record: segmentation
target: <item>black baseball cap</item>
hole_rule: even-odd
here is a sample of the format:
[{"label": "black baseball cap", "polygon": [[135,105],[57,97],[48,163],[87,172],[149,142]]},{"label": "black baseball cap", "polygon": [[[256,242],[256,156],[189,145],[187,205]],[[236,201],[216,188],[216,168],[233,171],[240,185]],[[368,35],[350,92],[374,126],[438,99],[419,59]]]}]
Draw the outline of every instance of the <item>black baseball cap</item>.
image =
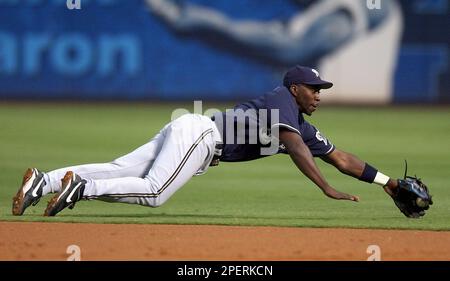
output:
[{"label": "black baseball cap", "polygon": [[328,89],[332,87],[333,83],[326,81],[321,79],[317,70],[307,67],[298,65],[288,70],[284,77],[283,81],[283,85],[288,88],[293,84],[303,84],[318,87],[321,89]]}]

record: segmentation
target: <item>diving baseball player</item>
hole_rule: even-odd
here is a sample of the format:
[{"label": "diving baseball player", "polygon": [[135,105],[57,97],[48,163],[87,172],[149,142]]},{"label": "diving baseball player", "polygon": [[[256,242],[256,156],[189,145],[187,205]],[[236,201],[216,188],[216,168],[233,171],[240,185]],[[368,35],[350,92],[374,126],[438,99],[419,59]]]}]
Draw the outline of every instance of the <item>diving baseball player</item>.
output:
[{"label": "diving baseball player", "polygon": [[315,163],[313,157],[318,157],[337,168],[341,172],[365,182],[379,184],[390,195],[399,209],[408,217],[416,218],[424,215],[432,201],[426,186],[416,178],[406,177],[398,180],[392,179],[350,153],[338,149],[313,126],[303,118],[303,114],[310,115],[319,107],[321,90],[333,87],[332,83],[321,79],[317,71],[307,67],[295,66],[286,73],[283,80],[283,85],[258,98],[238,105],[233,109],[209,117],[197,114],[186,114],[169,123],[150,141],[132,152],[109,163],[90,164],[63,168],[45,173],[35,168],[28,169],[24,175],[22,184],[13,200],[12,211],[13,215],[22,215],[26,208],[37,203],[41,197],[49,193],[56,193],[47,206],[44,216],[53,216],[67,208],[73,208],[76,202],[85,199],[96,199],[111,202],[118,202],[157,207],[163,204],[194,175],[200,175],[206,172],[209,166],[217,166],[219,161],[235,162],[252,160],[280,153],[288,154],[300,171],[312,181],[330,198],[359,202],[359,197],[338,191],[331,186],[322,175]]}]

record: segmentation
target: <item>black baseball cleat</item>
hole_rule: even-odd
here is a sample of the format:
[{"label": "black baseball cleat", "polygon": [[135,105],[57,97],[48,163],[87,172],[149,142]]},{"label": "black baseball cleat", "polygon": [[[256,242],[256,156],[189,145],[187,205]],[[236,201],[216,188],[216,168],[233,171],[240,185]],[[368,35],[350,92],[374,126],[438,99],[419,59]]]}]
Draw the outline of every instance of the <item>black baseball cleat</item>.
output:
[{"label": "black baseball cleat", "polygon": [[70,209],[74,208],[76,202],[80,201],[82,199],[85,187],[87,181],[83,179],[78,175],[72,172],[73,171],[68,171],[63,178],[62,181],[61,191],[54,196],[48,203],[47,207],[44,213],[44,216],[54,216],[61,211],[67,207]]},{"label": "black baseball cleat", "polygon": [[28,168],[23,177],[22,185],[19,189],[15,197],[13,197],[12,212],[13,215],[19,216],[23,214],[26,208],[27,208],[31,205],[35,206],[39,201],[42,196],[43,191],[43,187],[46,183],[44,179],[44,174],[35,168]]}]

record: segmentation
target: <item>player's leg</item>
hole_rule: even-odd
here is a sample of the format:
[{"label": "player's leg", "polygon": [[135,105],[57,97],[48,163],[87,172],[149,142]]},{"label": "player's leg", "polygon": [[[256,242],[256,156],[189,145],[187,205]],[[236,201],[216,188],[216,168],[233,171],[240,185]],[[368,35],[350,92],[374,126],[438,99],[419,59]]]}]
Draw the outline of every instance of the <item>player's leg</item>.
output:
[{"label": "player's leg", "polygon": [[164,143],[159,154],[147,175],[143,178],[129,177],[116,179],[96,180],[88,180],[84,195],[86,198],[99,199],[111,202],[121,202],[156,207],[161,205],[165,202],[194,175],[207,168],[214,154],[215,145],[218,138],[218,133],[213,122],[209,118],[198,115],[188,114],[172,122],[164,133],[165,135]]},{"label": "player's leg", "polygon": [[146,175],[161,149],[164,139],[161,133],[162,129],[152,140],[128,154],[118,158],[110,163],[102,163],[79,165],[57,169],[44,174],[44,178],[47,184],[43,187],[43,194],[60,192],[61,187],[61,180],[67,171],[71,171],[83,178],[88,179],[100,179],[126,177],[128,176],[137,177],[142,177]]},{"label": "player's leg", "polygon": [[[213,156],[216,142],[221,140],[214,123],[209,118],[199,115],[189,114],[181,117],[169,124],[162,133],[164,137],[164,142],[160,151],[148,173],[144,178],[136,177],[128,177],[96,180],[90,179],[74,179],[73,184],[69,183],[56,198],[60,198],[49,204],[46,214],[53,215],[69,205],[65,203],[68,194],[76,194],[66,201],[71,202],[81,199],[98,199],[111,202],[119,202],[156,207],[162,205],[168,199],[195,174],[206,170]],[[82,192],[76,190],[83,188]]]},{"label": "player's leg", "polygon": [[13,215],[22,215],[25,209],[31,205],[36,205],[39,201],[41,197],[49,193],[55,193],[61,191],[61,181],[67,171],[72,171],[84,178],[99,179],[131,176],[142,177],[147,174],[155,159],[161,149],[164,139],[161,133],[164,129],[164,127],[152,140],[130,153],[115,160],[110,163],[102,163],[81,165],[63,168],[44,173],[35,168],[27,170],[24,174],[22,184],[13,200],[12,211]]}]

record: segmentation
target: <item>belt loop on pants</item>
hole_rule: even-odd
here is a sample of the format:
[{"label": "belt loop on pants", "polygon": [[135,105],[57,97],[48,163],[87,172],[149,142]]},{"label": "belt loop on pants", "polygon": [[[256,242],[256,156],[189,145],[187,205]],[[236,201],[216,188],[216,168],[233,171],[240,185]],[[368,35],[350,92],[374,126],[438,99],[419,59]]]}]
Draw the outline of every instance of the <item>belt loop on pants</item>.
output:
[{"label": "belt loop on pants", "polygon": [[223,144],[222,142],[216,142],[214,154],[213,158],[210,164],[210,166],[218,166],[220,161],[220,158],[222,154]]}]

